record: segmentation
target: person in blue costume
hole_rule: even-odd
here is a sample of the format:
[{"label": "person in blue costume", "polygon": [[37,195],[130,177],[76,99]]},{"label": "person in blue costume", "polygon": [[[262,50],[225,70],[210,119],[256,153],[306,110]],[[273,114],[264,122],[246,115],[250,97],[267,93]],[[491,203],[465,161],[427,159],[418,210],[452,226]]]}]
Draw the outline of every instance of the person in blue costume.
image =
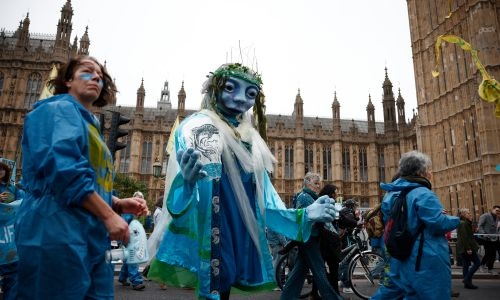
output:
[{"label": "person in blue costume", "polygon": [[1,288],[4,300],[12,300],[17,299],[17,292],[18,286],[17,282],[18,266],[18,257],[14,237],[14,225],[19,206],[24,196],[24,192],[11,183],[11,168],[6,164],[0,161],[0,228],[1,232],[0,237],[0,266]]},{"label": "person in blue costume", "polygon": [[[411,151],[403,154],[399,162],[398,173],[400,177],[391,183],[381,183],[381,188],[387,192],[382,203],[382,211],[384,215],[384,223],[388,220],[396,195],[405,189],[412,188],[407,194],[406,199],[408,206],[408,223],[411,231],[414,235],[420,225],[424,224],[423,236],[419,235],[413,247],[412,253],[408,259],[401,261],[391,257],[389,272],[385,275],[392,284],[391,289],[385,289],[386,294],[382,295],[378,292],[370,299],[449,299],[451,294],[451,268],[447,241],[444,234],[458,227],[460,221],[458,217],[447,215],[437,196],[432,190],[431,182],[432,178],[431,161],[427,155],[417,151]],[[423,250],[419,270],[416,271],[419,242],[423,238]]]},{"label": "person in blue costume", "polygon": [[16,223],[16,240],[19,258],[19,299],[114,299],[114,266],[105,261],[105,252],[110,249],[110,240],[119,240],[127,245],[129,238],[128,226],[120,213],[146,214],[148,210],[144,199],[136,198],[120,199],[112,195],[114,171],[112,157],[103,139],[98,120],[91,112],[92,106],[103,106],[115,98],[115,86],[105,67],[94,58],[87,56],[76,56],[59,68],[57,77],[48,84],[53,87],[55,96],[37,102],[25,120],[22,144],[23,160],[23,184],[25,195]]},{"label": "person in blue costume", "polygon": [[[209,75],[203,87],[204,95],[200,111],[186,118],[174,132],[174,150],[177,155],[170,155],[171,159],[168,165],[164,209],[172,219],[167,226],[158,226],[151,236],[161,241],[155,258],[152,262],[148,277],[164,283],[176,286],[195,287],[199,299],[229,299],[232,288],[247,291],[271,290],[276,287],[272,261],[265,233],[266,227],[294,240],[304,241],[309,238],[314,221],[333,221],[334,206],[328,197],[323,197],[305,209],[287,209],[274,188],[268,174],[273,171],[274,158],[265,142],[265,110],[261,76],[246,66],[231,63],[223,65]],[[251,107],[258,131],[252,126],[250,111]]]}]

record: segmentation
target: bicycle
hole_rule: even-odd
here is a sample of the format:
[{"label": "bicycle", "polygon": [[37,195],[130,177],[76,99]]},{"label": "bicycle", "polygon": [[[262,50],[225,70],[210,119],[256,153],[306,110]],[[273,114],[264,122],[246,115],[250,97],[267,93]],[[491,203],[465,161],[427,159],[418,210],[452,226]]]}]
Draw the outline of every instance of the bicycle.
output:
[{"label": "bicycle", "polygon": [[[339,265],[339,279],[342,276],[341,271],[343,266],[347,265],[347,278],[351,288],[356,295],[363,299],[369,299],[375,292],[378,289],[385,263],[384,258],[379,254],[368,249],[367,241],[362,240],[359,234],[362,230],[356,227],[351,236],[353,243],[341,250],[342,259]],[[278,262],[275,273],[275,279],[281,290],[285,284],[288,274],[292,269],[295,258],[292,249],[297,252],[297,247],[284,246],[283,252],[285,252]],[[301,299],[308,297],[311,292],[313,279],[310,271],[306,276],[304,286],[300,296]]]}]

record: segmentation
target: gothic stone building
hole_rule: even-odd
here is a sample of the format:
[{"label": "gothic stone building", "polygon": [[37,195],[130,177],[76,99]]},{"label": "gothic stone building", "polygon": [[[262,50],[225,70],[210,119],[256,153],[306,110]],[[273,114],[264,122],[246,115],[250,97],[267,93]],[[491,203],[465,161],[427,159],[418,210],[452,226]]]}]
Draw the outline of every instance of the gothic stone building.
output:
[{"label": "gothic stone building", "polygon": [[[341,120],[340,103],[336,95],[331,103],[331,118],[306,117],[303,108],[303,100],[299,90],[296,97],[292,115],[268,115],[268,144],[277,159],[272,177],[276,189],[288,205],[293,194],[302,188],[304,174],[309,171],[320,173],[325,183],[333,183],[338,186],[340,195],[346,198],[356,198],[363,207],[375,206],[383,196],[378,183],[392,180],[401,154],[417,148],[416,122],[418,117],[414,113],[410,121],[406,120],[404,102],[400,92],[396,98],[386,69],[382,87],[383,91],[382,104],[384,122],[375,122],[375,109],[370,96],[367,100],[366,120]],[[59,65],[75,54],[89,54],[90,41],[87,28],[79,42],[76,36],[71,44],[73,12],[71,2],[67,0],[63,7],[55,36],[29,33],[30,20],[28,14],[15,31],[1,31],[0,50],[0,156],[17,160],[18,174],[22,172],[20,143],[24,117],[38,99],[53,65]],[[124,107],[113,104],[103,110],[96,109],[95,114],[105,114],[104,136],[108,135],[111,114],[106,110],[117,111],[132,120],[121,127],[130,131],[122,140],[128,147],[116,153],[115,171],[127,174],[147,184],[149,199],[156,199],[163,191],[163,179],[153,178],[153,165],[159,164],[165,169],[168,158],[166,148],[171,131],[177,119],[181,120],[192,112],[185,109],[186,94],[182,85],[178,93],[177,108],[172,108],[169,85],[166,81],[156,107],[144,107],[145,98],[144,81],[139,85],[135,107]]]},{"label": "gothic stone building", "polygon": [[432,77],[431,72],[436,66],[435,45],[438,35],[451,34],[459,36],[470,43],[478,52],[479,59],[493,78],[500,79],[500,0],[462,0],[452,1],[420,0],[407,0],[417,94],[419,118],[417,128],[418,149],[430,155],[433,162],[433,189],[446,207],[456,214],[458,208],[465,207],[473,210],[476,221],[483,212],[490,210],[493,205],[500,204],[500,173],[494,169],[500,162],[500,119],[494,116],[494,104],[483,101],[479,98],[477,90],[482,78],[468,52],[464,52],[458,45],[445,43],[441,48],[440,76],[436,78]]}]

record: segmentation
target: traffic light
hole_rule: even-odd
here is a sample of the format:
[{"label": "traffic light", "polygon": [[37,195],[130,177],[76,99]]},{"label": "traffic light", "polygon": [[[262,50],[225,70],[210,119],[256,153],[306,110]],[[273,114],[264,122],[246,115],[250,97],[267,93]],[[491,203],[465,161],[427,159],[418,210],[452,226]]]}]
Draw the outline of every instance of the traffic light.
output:
[{"label": "traffic light", "polygon": [[120,150],[126,147],[126,144],[117,141],[119,138],[128,135],[128,130],[120,129],[119,126],[130,122],[130,119],[125,117],[120,114],[120,112],[112,111],[112,115],[110,131],[108,140],[107,144],[113,158],[113,162],[115,159],[115,153]]}]

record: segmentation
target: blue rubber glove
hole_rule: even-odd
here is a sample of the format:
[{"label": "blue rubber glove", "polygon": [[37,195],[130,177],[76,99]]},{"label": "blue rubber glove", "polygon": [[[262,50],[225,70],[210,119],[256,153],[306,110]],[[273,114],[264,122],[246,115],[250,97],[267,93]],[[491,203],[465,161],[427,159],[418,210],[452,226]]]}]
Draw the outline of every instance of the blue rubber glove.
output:
[{"label": "blue rubber glove", "polygon": [[312,204],[305,208],[307,213],[306,215],[308,221],[317,222],[329,222],[333,221],[335,216],[336,212],[334,204],[334,200],[330,198],[326,195],[320,197]]},{"label": "blue rubber glove", "polygon": [[200,160],[200,152],[196,151],[192,148],[189,148],[185,151],[180,149],[177,153],[177,160],[180,166],[181,172],[186,184],[192,188],[195,184],[198,179],[201,179],[207,176],[206,172],[202,170],[203,165]]}]

